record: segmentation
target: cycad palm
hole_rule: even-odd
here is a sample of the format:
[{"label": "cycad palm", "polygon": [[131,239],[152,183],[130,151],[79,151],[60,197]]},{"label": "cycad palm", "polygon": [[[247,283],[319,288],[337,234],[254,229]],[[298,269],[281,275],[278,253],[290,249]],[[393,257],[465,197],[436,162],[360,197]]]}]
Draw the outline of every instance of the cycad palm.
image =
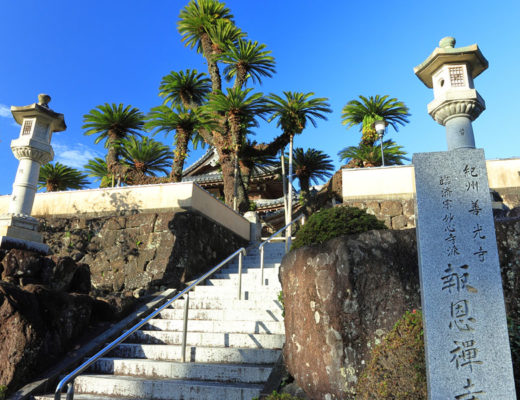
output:
[{"label": "cycad palm", "polygon": [[275,63],[274,58],[270,55],[272,51],[265,51],[266,45],[251,41],[240,39],[236,46],[232,46],[218,57],[218,60],[226,64],[224,71],[225,76],[228,81],[235,77],[234,88],[241,88],[244,84],[249,75],[253,81],[261,83],[261,77],[271,77],[275,71]]},{"label": "cycad palm", "polygon": [[[270,106],[272,113],[269,121],[277,119],[277,126],[281,128],[285,135],[289,137],[289,169],[288,174],[292,177],[293,165],[293,143],[294,135],[301,133],[309,121],[315,127],[317,126],[316,119],[327,119],[324,113],[329,113],[333,110],[330,109],[326,98],[311,98],[315,93],[284,92],[285,98],[279,96],[274,94],[270,95]],[[290,223],[292,218],[292,185],[288,185],[288,195],[289,211],[286,217],[286,223]],[[290,226],[286,233],[290,239],[291,231]]]},{"label": "cycad palm", "polygon": [[188,145],[191,140],[196,149],[198,143],[203,142],[197,132],[201,129],[211,129],[212,125],[212,121],[203,109],[198,108],[194,109],[188,109],[182,106],[177,106],[171,107],[163,105],[153,108],[147,117],[145,128],[149,130],[155,130],[155,133],[160,132],[169,133],[175,130],[175,145],[174,158],[170,175],[175,183],[182,181],[182,173],[185,160],[188,154]]},{"label": "cycad palm", "polygon": [[94,159],[89,160],[87,164],[83,166],[89,177],[93,177],[95,181],[100,183],[99,186],[100,188],[109,187],[111,183],[111,175],[107,169],[106,160],[99,157],[95,157]]},{"label": "cycad palm", "polygon": [[177,72],[173,71],[169,74],[163,77],[159,87],[159,96],[164,97],[164,103],[181,104],[187,108],[201,105],[206,100],[207,96],[211,89],[211,82],[204,73],[200,73],[196,70],[187,69],[187,70]]},{"label": "cycad palm", "polygon": [[210,36],[218,20],[224,20],[233,23],[233,16],[225,5],[216,0],[191,0],[180,12],[177,27],[180,34],[185,45],[191,48],[196,47],[197,51],[202,53],[208,64],[208,68],[211,78],[213,91],[221,90],[221,79],[214,53],[213,42]]},{"label": "cycad palm", "polygon": [[295,148],[293,153],[294,163],[294,174],[293,179],[297,177],[300,185],[300,193],[304,204],[303,205],[306,212],[308,214],[312,213],[310,193],[310,183],[317,184],[321,181],[332,176],[332,171],[334,171],[334,166],[330,157],[322,151],[310,148],[305,151],[301,148]]},{"label": "cycad palm", "polygon": [[168,168],[171,164],[172,155],[170,148],[166,145],[153,139],[147,137],[143,137],[138,140],[134,137],[122,140],[119,144],[121,151],[121,161],[139,174],[156,176],[157,172],[161,172],[168,175]]},{"label": "cycad palm", "polygon": [[372,146],[377,139],[377,134],[372,125],[377,120],[384,120],[398,132],[398,125],[404,125],[409,122],[408,117],[410,116],[408,107],[403,102],[399,101],[395,98],[391,98],[387,95],[383,96],[378,95],[367,98],[360,95],[361,101],[355,100],[349,101],[342,110],[342,123],[349,128],[355,125],[361,125],[359,130],[363,133],[361,142],[366,145]]},{"label": "cycad palm", "polygon": [[[219,91],[210,95],[210,99],[207,105],[207,108],[217,114],[225,116],[229,125],[229,135],[224,136],[225,143],[222,143],[227,150],[220,153],[221,162],[224,179],[229,179],[234,181],[233,193],[229,193],[225,187],[225,196],[227,202],[231,198],[236,199],[235,205],[240,211],[244,211],[248,209],[249,203],[245,189],[239,182],[238,169],[238,155],[241,148],[245,143],[245,135],[248,127],[255,124],[255,118],[259,116],[261,117],[267,112],[266,103],[262,93],[256,93],[248,96],[252,89],[243,90],[239,88],[227,88],[227,95]],[[221,161],[224,156],[224,163]]]},{"label": "cycad palm", "polygon": [[[381,149],[379,145],[368,145],[361,143],[359,146],[352,146],[342,149],[338,154],[341,160],[346,161],[350,167],[355,167],[359,168],[368,167],[381,166],[382,164]],[[383,142],[383,150],[385,165],[402,165],[404,161],[410,161],[406,156],[407,153],[403,150],[403,146],[399,146],[393,140],[387,140]]]},{"label": "cycad palm", "polygon": [[266,102],[262,93],[256,93],[249,95],[252,89],[243,90],[239,88],[228,88],[225,94],[219,91],[211,94],[207,107],[211,111],[225,115],[229,123],[235,151],[238,151],[238,146],[244,143],[243,138],[244,128],[249,127],[255,117],[265,115],[267,111]]},{"label": "cycad palm", "polygon": [[46,192],[62,191],[70,189],[81,189],[90,183],[88,182],[87,176],[78,170],[64,165],[58,162],[54,164],[49,163],[42,166],[39,173],[38,186],[39,189],[46,188]]},{"label": "cycad palm", "polygon": [[122,103],[118,105],[106,103],[91,110],[89,114],[84,115],[84,124],[81,129],[87,129],[83,134],[88,135],[99,134],[94,143],[106,140],[105,145],[109,149],[106,159],[107,163],[107,167],[111,174],[118,175],[119,155],[117,143],[128,136],[135,135],[139,136],[144,123],[144,115],[136,108],[129,106],[124,107]]},{"label": "cycad palm", "polygon": [[326,154],[319,150],[311,148],[305,151],[299,147],[294,149],[293,155],[294,163],[294,178],[298,178],[302,193],[309,193],[310,183],[316,184],[332,176],[332,171],[334,171],[334,166],[330,157]]}]

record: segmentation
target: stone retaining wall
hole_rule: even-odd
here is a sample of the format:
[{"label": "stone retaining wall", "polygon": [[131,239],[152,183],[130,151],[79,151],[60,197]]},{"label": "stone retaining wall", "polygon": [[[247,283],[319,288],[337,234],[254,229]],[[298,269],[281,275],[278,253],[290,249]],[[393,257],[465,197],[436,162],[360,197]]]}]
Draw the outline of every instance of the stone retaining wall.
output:
[{"label": "stone retaining wall", "polygon": [[380,220],[384,222],[388,228],[398,230],[402,229],[415,228],[414,199],[392,200],[379,200],[371,199],[369,200],[344,201],[342,205],[360,208],[375,216]]},{"label": "stone retaining wall", "polygon": [[93,288],[103,292],[120,292],[140,290],[160,290],[169,287],[177,287],[181,283],[191,280],[224,259],[236,250],[246,244],[246,240],[229,230],[198,213],[186,211],[185,212],[141,213],[124,216],[89,218],[80,216],[73,218],[45,218],[40,220],[44,242],[50,246],[52,252],[61,256],[71,256],[75,261],[89,265],[91,273],[91,280]]}]

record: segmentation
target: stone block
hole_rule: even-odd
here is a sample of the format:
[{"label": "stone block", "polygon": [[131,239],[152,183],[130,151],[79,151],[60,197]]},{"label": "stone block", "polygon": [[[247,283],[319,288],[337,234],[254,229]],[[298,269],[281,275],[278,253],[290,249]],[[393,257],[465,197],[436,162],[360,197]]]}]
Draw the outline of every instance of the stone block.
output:
[{"label": "stone block", "polygon": [[389,200],[387,201],[382,201],[381,204],[381,215],[386,216],[392,217],[403,214],[403,208],[401,202],[396,200]]},{"label": "stone block", "polygon": [[118,230],[126,228],[126,219],[123,217],[120,217],[116,218],[112,218],[107,221],[104,227],[105,229],[110,230]]},{"label": "stone block", "polygon": [[143,225],[149,225],[153,226],[157,217],[157,214],[153,213],[140,213],[132,215],[126,217],[126,227],[129,228],[134,228],[139,227]]},{"label": "stone block", "polygon": [[392,217],[391,220],[391,228],[397,230],[403,229],[408,227],[408,223],[409,217],[408,217],[404,215],[397,215],[399,216]]},{"label": "stone block", "polygon": [[379,202],[377,201],[367,201],[366,204],[366,209],[367,213],[374,215],[379,215],[381,212],[381,207]]},{"label": "stone block", "polygon": [[405,200],[402,202],[403,210],[403,214],[407,216],[411,216],[415,215],[415,201],[413,200]]},{"label": "stone block", "polygon": [[168,231],[172,228],[170,228],[170,224],[173,219],[175,214],[173,213],[164,213],[158,215],[155,221],[154,228],[154,232],[163,232]]}]

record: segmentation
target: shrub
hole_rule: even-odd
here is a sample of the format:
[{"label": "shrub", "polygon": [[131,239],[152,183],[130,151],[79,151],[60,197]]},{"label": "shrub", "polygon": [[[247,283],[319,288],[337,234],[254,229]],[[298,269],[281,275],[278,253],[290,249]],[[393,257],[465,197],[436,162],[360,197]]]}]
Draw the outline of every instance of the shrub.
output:
[{"label": "shrub", "polygon": [[422,313],[414,310],[413,312],[406,312],[384,339],[382,343],[374,347],[371,359],[361,376],[356,389],[358,400],[371,400],[375,399],[384,400],[394,399],[399,400],[421,400],[427,398],[426,372],[423,336]]},{"label": "shrub", "polygon": [[333,238],[343,235],[359,233],[375,229],[386,229],[385,224],[374,216],[366,213],[366,211],[352,207],[333,207],[335,208],[324,209],[311,215],[306,223],[297,233],[292,245],[291,250],[307,245],[321,243]]},{"label": "shrub", "polygon": [[[289,395],[291,394],[283,393],[283,394],[276,392],[278,391],[273,391],[271,394],[264,398],[266,400],[300,400],[299,398]],[[253,400],[258,400],[258,398],[253,398]]]},{"label": "shrub", "polygon": [[508,317],[508,328],[512,360],[513,367],[516,392],[520,394],[520,324],[519,320]]}]

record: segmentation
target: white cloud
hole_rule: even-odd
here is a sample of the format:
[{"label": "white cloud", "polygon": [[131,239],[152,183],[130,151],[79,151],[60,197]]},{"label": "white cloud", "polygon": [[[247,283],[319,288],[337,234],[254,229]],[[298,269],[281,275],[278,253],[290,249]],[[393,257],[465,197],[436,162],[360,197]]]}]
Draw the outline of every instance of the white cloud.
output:
[{"label": "white cloud", "polygon": [[0,104],[0,117],[4,117],[9,118],[11,117],[11,114],[10,107],[6,106],[2,104]]},{"label": "white cloud", "polygon": [[55,160],[67,166],[79,169],[83,169],[83,166],[91,159],[95,157],[101,157],[102,155],[96,151],[81,143],[75,144],[71,146],[62,144],[61,143],[53,142],[52,145],[54,150],[55,156]]}]

